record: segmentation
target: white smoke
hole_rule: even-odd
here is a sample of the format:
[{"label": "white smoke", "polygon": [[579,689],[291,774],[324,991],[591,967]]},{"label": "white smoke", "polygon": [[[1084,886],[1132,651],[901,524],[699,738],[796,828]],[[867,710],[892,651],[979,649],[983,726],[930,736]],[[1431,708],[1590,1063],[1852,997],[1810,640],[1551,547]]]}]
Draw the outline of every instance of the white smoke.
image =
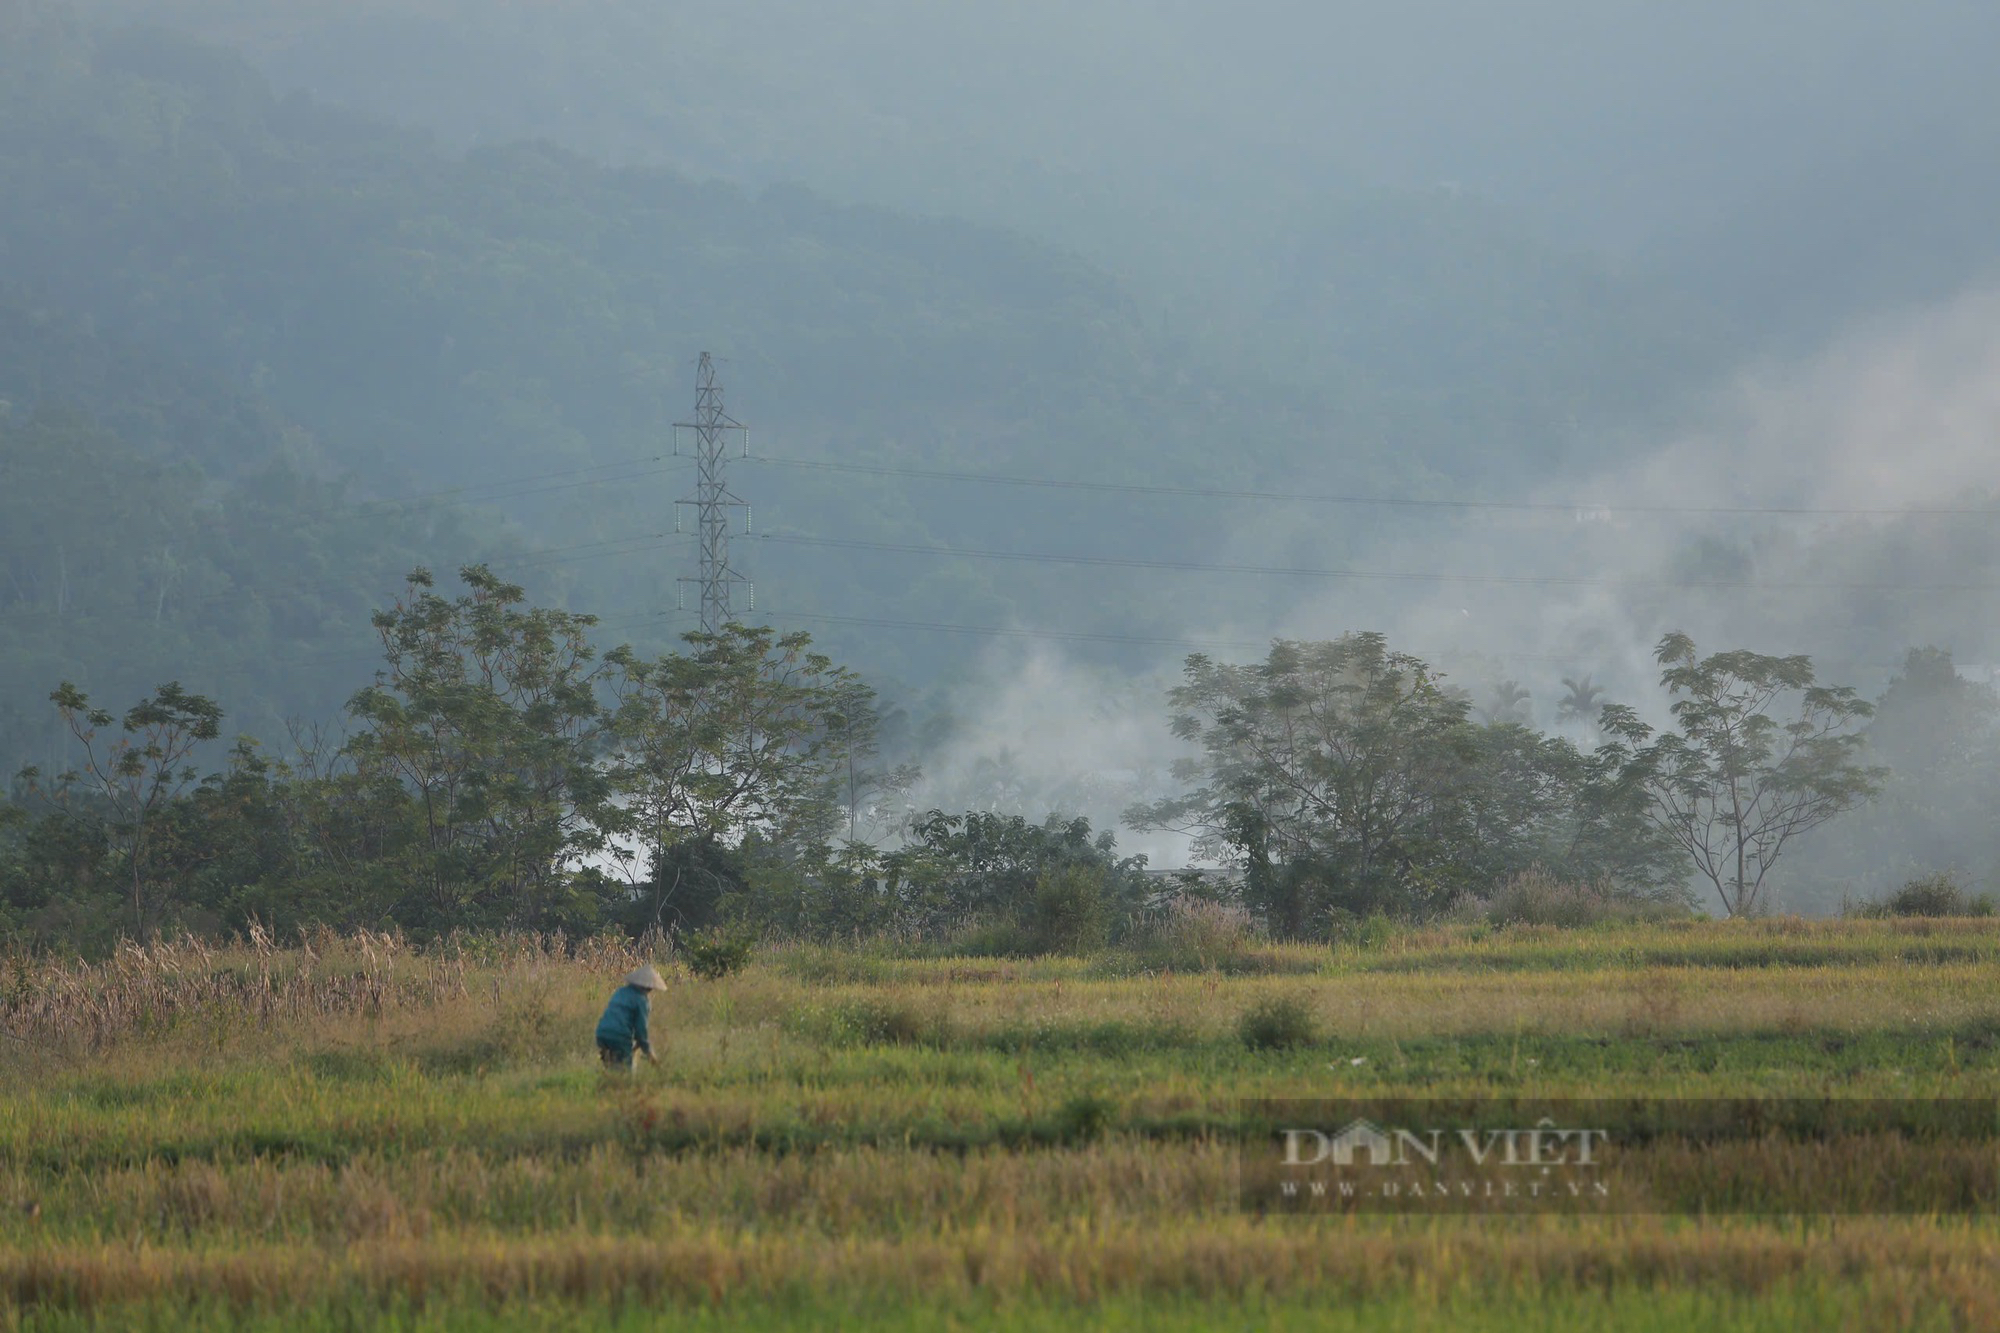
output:
[{"label": "white smoke", "polygon": [[[1756,366],[1687,411],[1701,423],[1628,463],[1542,486],[1529,500],[1554,506],[1549,512],[1467,514],[1443,532],[1432,522],[1415,538],[1385,542],[1367,557],[1370,567],[1539,580],[1517,583],[1395,583],[1341,588],[1304,605],[1279,627],[1292,635],[1378,627],[1399,645],[1457,668],[1474,694],[1499,674],[1532,684],[1539,722],[1548,725],[1560,678],[1586,672],[1636,704],[1654,694],[1653,644],[1669,629],[1687,630],[1702,648],[1742,647],[1823,658],[1821,675],[1878,685],[1909,645],[1929,641],[1957,647],[1963,660],[1991,661],[2000,595],[1950,586],[2000,581],[2000,514],[1895,514],[1900,509],[1978,508],[2000,492],[2000,291],[1978,291],[1937,307],[1877,319],[1802,363]],[[1729,513],[1731,509],[1871,511],[1845,513]]]},{"label": "white smoke", "polygon": [[1024,815],[1035,821],[1050,813],[1089,818],[1094,830],[1115,832],[1121,855],[1144,854],[1155,868],[1178,868],[1186,863],[1186,838],[1167,833],[1138,833],[1120,826],[1122,813],[1135,803],[1156,799],[1177,790],[1169,767],[1187,749],[1168,734],[1165,697],[1175,665],[1135,676],[1084,664],[1053,644],[997,644],[951,698],[951,711],[961,720],[946,748],[925,758],[923,779],[909,795],[910,810],[975,810]]},{"label": "white smoke", "polygon": [[[1687,408],[1688,428],[1633,460],[1541,486],[1529,499],[1552,509],[1411,513],[1407,535],[1379,540],[1366,552],[1299,560],[1327,528],[1325,513],[1261,514],[1233,542],[1226,561],[1349,566],[1381,573],[1449,573],[1521,581],[1267,580],[1261,594],[1224,597],[1187,637],[1252,642],[1381,629],[1393,645],[1439,664],[1479,702],[1497,680],[1514,679],[1531,688],[1535,722],[1550,728],[1564,679],[1589,675],[1616,700],[1662,715],[1652,647],[1666,630],[1687,630],[1705,652],[1728,647],[1814,655],[1823,680],[1878,689],[1908,646],[1932,642],[1955,648],[1962,663],[2000,662],[2000,593],[1944,585],[2000,583],[2000,513],[1894,515],[1901,508],[1978,508],[2000,491],[2000,291],[1980,290],[1937,306],[1876,319],[1801,362],[1755,366]],[[1129,805],[1177,789],[1168,767],[1184,748],[1169,735],[1165,692],[1179,675],[1178,654],[1135,676],[1085,665],[1060,647],[997,647],[954,697],[963,724],[943,753],[926,756],[927,778],[912,799],[919,807],[1079,813],[1110,829]],[[1120,829],[1121,843],[1165,867],[1184,864],[1184,840]],[[1870,510],[1847,514],[1725,513],[1730,509]]]}]

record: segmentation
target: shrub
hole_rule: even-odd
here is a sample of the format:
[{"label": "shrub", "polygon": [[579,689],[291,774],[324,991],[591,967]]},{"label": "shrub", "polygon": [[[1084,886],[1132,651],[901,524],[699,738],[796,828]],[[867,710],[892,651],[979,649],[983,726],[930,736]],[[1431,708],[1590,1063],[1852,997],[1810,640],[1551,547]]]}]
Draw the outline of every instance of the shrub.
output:
[{"label": "shrub", "polygon": [[691,972],[704,980],[716,980],[742,969],[750,960],[754,946],[752,939],[744,934],[716,929],[712,929],[685,938],[682,944],[682,953]]},{"label": "shrub", "polygon": [[1057,1112],[1056,1124],[1064,1141],[1074,1143],[1094,1141],[1102,1136],[1111,1123],[1116,1108],[1108,1101],[1093,1094],[1085,1093],[1070,1097]]},{"label": "shrub", "polygon": [[1037,952],[1033,937],[1021,924],[1010,918],[981,920],[963,928],[949,938],[946,952],[951,955],[990,958],[1011,958],[1028,957]]},{"label": "shrub", "polygon": [[950,937],[948,953],[981,957],[1029,957],[1052,954],[1078,955],[1103,947],[1108,937],[1112,909],[1104,867],[1076,862],[1045,869],[1036,878],[1026,902],[1018,911],[993,911],[973,919]]},{"label": "shrub", "polygon": [[1964,917],[1993,915],[1995,903],[1986,895],[1969,895],[1948,870],[1910,880],[1886,900],[1864,906],[1857,915],[1877,917]]},{"label": "shrub", "polygon": [[1327,931],[1329,943],[1337,946],[1344,945],[1361,950],[1369,950],[1381,948],[1395,932],[1395,925],[1387,915],[1379,911],[1370,914],[1364,918],[1345,908],[1335,907],[1328,912]]},{"label": "shrub", "polygon": [[891,979],[895,973],[892,954],[878,941],[843,946],[813,941],[782,945],[766,954],[767,961],[774,962],[782,974],[796,980],[818,985],[881,984]]},{"label": "shrub", "polygon": [[1102,867],[1075,863],[1048,868],[1038,876],[1029,910],[1028,931],[1035,954],[1077,954],[1101,947],[1107,938],[1110,912],[1106,892],[1106,876]]},{"label": "shrub", "polygon": [[1253,1051],[1282,1050],[1310,1044],[1316,1040],[1316,1028],[1311,1013],[1302,1002],[1294,998],[1284,997],[1262,1001],[1245,1012],[1238,1023],[1238,1035],[1246,1047]]},{"label": "shrub", "polygon": [[1196,971],[1241,971],[1258,940],[1253,920],[1243,908],[1185,894],[1172,898],[1131,937],[1131,953],[1142,966],[1155,970]]},{"label": "shrub", "polygon": [[802,1035],[834,1045],[911,1045],[943,1047],[951,1043],[952,1027],[948,1013],[940,1008],[926,1011],[904,1000],[874,998],[853,1000],[829,1006],[810,1006],[794,1011],[789,1025]]},{"label": "shrub", "polygon": [[1503,882],[1486,903],[1486,916],[1495,925],[1511,924],[1580,927],[1612,922],[1660,919],[1685,913],[1670,901],[1620,891],[1610,886],[1561,880],[1540,867],[1533,867]]}]

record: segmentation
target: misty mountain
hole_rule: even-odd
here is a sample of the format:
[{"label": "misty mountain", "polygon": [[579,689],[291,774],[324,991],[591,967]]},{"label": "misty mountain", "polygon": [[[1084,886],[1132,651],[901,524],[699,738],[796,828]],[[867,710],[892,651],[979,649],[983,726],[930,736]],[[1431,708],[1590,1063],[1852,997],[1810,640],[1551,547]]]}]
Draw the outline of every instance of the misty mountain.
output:
[{"label": "misty mountain", "polygon": [[[719,353],[735,411],[755,427],[760,450],[785,459],[1185,486],[1425,491],[1523,487],[1537,475],[1615,458],[1621,437],[1612,428],[1696,373],[1699,318],[1450,194],[1396,194],[1315,215],[1294,245],[1255,262],[1312,276],[1269,304],[1272,327],[1311,328],[1336,351],[1248,368],[1237,335],[1197,318],[1176,321],[1086,258],[1012,231],[837,203],[793,185],[753,191],[653,167],[608,167],[548,141],[451,150],[414,131],[273,89],[226,49],[158,31],[95,32],[59,5],[11,0],[1,123],[0,273],[27,304],[136,348],[172,348],[174,362],[242,393],[296,430],[296,457],[366,500],[522,477],[552,479],[511,497],[505,511],[533,540],[565,552],[538,573],[534,593],[627,620],[673,609],[690,556],[677,548],[671,422],[688,416],[693,353]],[[1221,551],[1236,526],[1200,497],[1111,502],[1095,492],[1005,490],[751,464],[742,484],[766,540],[737,546],[766,612],[837,618],[811,627],[865,665],[924,681],[977,647],[977,639],[843,628],[839,617],[963,625],[1090,626],[1100,634],[1172,637],[1185,631],[1187,583],[1145,570],[935,559],[937,547],[1185,561]],[[256,437],[202,428],[185,457],[216,477],[246,472],[272,451]],[[1312,556],[1360,549],[1370,529],[1359,517],[1318,534]],[[78,379],[73,403],[126,433],[101,391]],[[1355,237],[1403,256],[1389,271],[1350,261]],[[1233,608],[1286,604],[1293,590],[1266,580]]]},{"label": "misty mountain", "polygon": [[[231,422],[194,376],[186,393],[175,391],[169,366],[153,365],[140,393],[101,398],[102,419],[56,404],[0,405],[0,752],[8,771],[27,761],[58,770],[72,757],[46,698],[59,681],[73,681],[117,711],[167,679],[193,682],[227,700],[237,730],[281,747],[287,721],[333,722],[341,704],[372,672],[370,614],[417,564],[462,562],[519,552],[509,536],[466,526],[455,511],[358,505],[349,489],[300,467],[292,427],[258,435],[257,415]],[[264,444],[261,456],[228,475],[211,474],[161,441],[201,421],[224,421]],[[0,306],[0,340],[11,351],[19,326],[46,333],[48,317],[22,319]],[[72,328],[67,343],[123,366],[133,362]]]},{"label": "misty mountain", "polygon": [[[1545,0],[1496,7],[1465,0],[1396,4],[1286,0],[1026,0],[999,7],[942,7],[909,0],[750,0],[720,10],[687,5],[464,0],[91,0],[96,14],[196,31],[244,50],[281,86],[434,129],[456,146],[543,137],[616,161],[662,164],[754,185],[795,180],[843,199],[998,222],[1067,244],[1141,283],[1149,295],[1247,329],[1294,280],[1281,262],[1321,210],[1352,197],[1450,187],[1500,202],[1540,237],[1599,248],[1663,283],[1730,308],[1744,334],[1800,342],[1881,304],[1909,304],[1992,269],[2000,226],[2000,94],[1986,68],[2000,41],[2000,10],[1959,0],[1739,4],[1705,0],[1660,7]],[[1401,255],[1350,237],[1347,263],[1394,270]]]},{"label": "misty mountain", "polygon": [[[1654,697],[1650,643],[1683,628],[1708,646],[1807,652],[1872,693],[1914,644],[1987,670],[1999,548],[1990,463],[1992,300],[1975,289],[2000,250],[2000,108],[1978,57],[1992,22],[1939,0],[1905,24],[1852,4],[1637,12],[1552,0],[1512,8],[1307,6],[1090,1],[957,11],[887,0],[837,7],[755,0],[712,16],[686,7],[433,0],[0,0],[0,757],[60,758],[46,690],[71,678],[114,707],[175,676],[269,740],[289,717],[332,719],[373,668],[370,618],[411,568],[489,559],[539,603],[602,615],[599,643],[661,647],[687,626],[689,460],[677,450],[698,351],[717,353],[732,413],[750,423],[733,560],[755,584],[754,618],[804,630],[909,707],[896,724],[941,757],[918,800],[1117,812],[1167,768],[1157,707],[1162,659],[1375,627],[1440,667],[1488,716],[1547,721],[1557,682],[1595,681],[1619,701]],[[1903,801],[1963,823],[1955,775]]]}]

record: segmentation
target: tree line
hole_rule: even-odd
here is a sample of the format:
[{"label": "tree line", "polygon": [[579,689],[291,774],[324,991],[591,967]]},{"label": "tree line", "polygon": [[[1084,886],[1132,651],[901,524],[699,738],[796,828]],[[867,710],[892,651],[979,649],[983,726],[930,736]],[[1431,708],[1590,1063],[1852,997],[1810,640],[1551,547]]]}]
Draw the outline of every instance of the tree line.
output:
[{"label": "tree line", "polygon": [[[450,594],[419,568],[395,603],[373,615],[383,666],[349,701],[344,735],[295,725],[283,756],[241,737],[213,764],[226,719],[216,702],[170,682],[118,715],[66,682],[50,695],[75,760],[59,771],[24,768],[0,814],[0,925],[25,942],[86,949],[157,931],[369,925],[431,936],[456,930],[691,931],[717,926],[816,938],[893,935],[999,954],[1085,949],[1116,941],[1180,899],[1221,899],[1280,937],[1324,938],[1365,917],[1440,918],[1536,874],[1649,909],[1755,915],[1772,906],[1773,871],[1802,835],[1879,794],[1891,776],[1868,746],[1873,704],[1817,680],[1809,658],[1701,652],[1687,635],[1668,634],[1656,649],[1671,722],[1656,730],[1630,704],[1602,703],[1590,743],[1542,733],[1498,708],[1481,711],[1428,664],[1368,632],[1324,642],[1277,641],[1262,661],[1233,665],[1195,654],[1169,698],[1185,790],[1127,813],[1134,828],[1181,830],[1224,874],[1161,876],[1080,817],[908,810],[883,839],[860,837],[867,811],[904,800],[918,773],[883,759],[876,691],[797,634],[735,623],[657,656],[592,644],[593,617],[529,604],[522,589],[473,564]],[[1967,721],[1993,711],[1936,650],[1919,651],[1883,703],[1907,715],[1950,678]]]},{"label": "tree line", "polygon": [[[1136,826],[1186,830],[1200,851],[1241,863],[1245,898],[1278,932],[1307,936],[1336,919],[1377,914],[1408,917],[1439,915],[1533,870],[1634,903],[1692,905],[1691,883],[1712,890],[1714,907],[1733,917],[1763,910],[1771,874],[1793,839],[1872,796],[1885,771],[1866,762],[1859,726],[1874,710],[1850,688],[1819,685],[1809,658],[1728,651],[1703,657],[1686,634],[1667,634],[1655,650],[1674,725],[1658,732],[1630,705],[1603,704],[1592,747],[1535,731],[1504,705],[1476,722],[1471,701],[1419,658],[1392,650],[1381,634],[1362,633],[1323,643],[1278,642],[1263,663],[1231,666],[1196,654],[1171,697],[1176,734],[1200,749],[1180,770],[1191,785],[1186,794],[1131,811]],[[1572,699],[1595,693],[1587,682],[1571,686]]]}]

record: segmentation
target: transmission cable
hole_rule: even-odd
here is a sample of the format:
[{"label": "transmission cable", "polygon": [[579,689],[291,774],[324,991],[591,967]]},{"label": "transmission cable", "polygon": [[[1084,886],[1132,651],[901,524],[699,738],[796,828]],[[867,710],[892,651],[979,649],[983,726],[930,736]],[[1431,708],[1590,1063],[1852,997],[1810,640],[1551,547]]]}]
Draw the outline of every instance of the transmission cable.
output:
[{"label": "transmission cable", "polygon": [[866,550],[954,558],[1175,571],[1408,582],[1451,583],[1539,587],[1544,586],[1598,587],[1625,590],[1737,589],[1758,590],[1817,590],[1906,592],[2000,591],[2000,583],[1930,584],[1862,583],[1819,581],[1766,582],[1730,579],[1694,579],[1674,581],[1608,579],[1583,576],[1545,576],[1455,573],[1213,563],[1074,554],[1007,551],[767,533],[747,538],[753,542],[827,548]]},{"label": "transmission cable", "polygon": [[1698,516],[1887,517],[1903,516],[2000,515],[2000,505],[1883,507],[1718,506],[1543,502],[1404,497],[1195,487],[1158,484],[1104,482],[963,471],[749,455],[749,460],[774,466],[823,471],[1036,488],[1179,497],[1471,511],[1482,510],[1564,514],[1585,516],[1627,514]]}]

